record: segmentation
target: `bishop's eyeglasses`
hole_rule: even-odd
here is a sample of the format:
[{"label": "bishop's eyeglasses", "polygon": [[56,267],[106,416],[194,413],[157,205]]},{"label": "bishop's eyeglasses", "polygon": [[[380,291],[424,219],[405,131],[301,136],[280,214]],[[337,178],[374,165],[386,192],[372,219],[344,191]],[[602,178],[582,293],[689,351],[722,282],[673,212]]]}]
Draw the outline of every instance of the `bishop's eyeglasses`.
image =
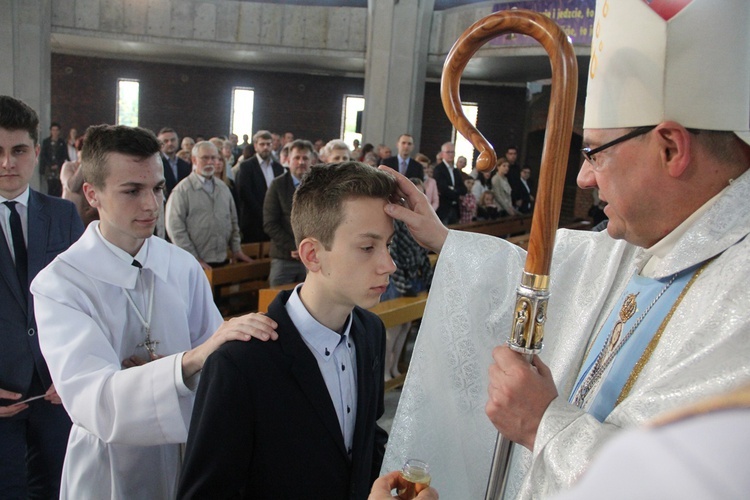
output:
[{"label": "bishop's eyeglasses", "polygon": [[601,171],[602,166],[596,163],[595,156],[596,154],[616,145],[631,139],[645,134],[654,129],[657,125],[652,125],[650,126],[645,126],[636,128],[626,134],[611,141],[603,145],[593,149],[586,147],[581,149],[581,152],[586,161],[590,163],[595,171]]}]

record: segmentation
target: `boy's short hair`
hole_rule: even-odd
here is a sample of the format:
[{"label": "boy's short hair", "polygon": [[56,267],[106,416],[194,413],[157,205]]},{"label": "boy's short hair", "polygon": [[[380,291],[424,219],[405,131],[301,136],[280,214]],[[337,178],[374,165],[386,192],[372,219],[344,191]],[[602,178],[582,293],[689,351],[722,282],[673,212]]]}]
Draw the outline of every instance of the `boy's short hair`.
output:
[{"label": "boy's short hair", "polygon": [[0,97],[0,127],[10,131],[24,130],[28,132],[34,144],[38,145],[39,130],[38,132],[39,120],[37,113],[30,107],[22,101],[12,97],[4,95]]},{"label": "boy's short hair", "polygon": [[151,130],[138,127],[131,127],[120,125],[98,125],[89,127],[86,132],[81,155],[81,167],[85,181],[99,188],[103,188],[109,172],[107,162],[109,153],[118,153],[138,158],[144,160],[160,152],[160,142]]},{"label": "boy's short hair", "polygon": [[396,192],[396,180],[388,174],[363,163],[351,161],[336,164],[316,165],[310,168],[294,195],[291,216],[291,222],[297,246],[306,237],[313,237],[319,240],[327,250],[331,249],[336,229],[342,223],[344,215],[342,208],[343,202],[350,199],[363,197],[387,200]]}]

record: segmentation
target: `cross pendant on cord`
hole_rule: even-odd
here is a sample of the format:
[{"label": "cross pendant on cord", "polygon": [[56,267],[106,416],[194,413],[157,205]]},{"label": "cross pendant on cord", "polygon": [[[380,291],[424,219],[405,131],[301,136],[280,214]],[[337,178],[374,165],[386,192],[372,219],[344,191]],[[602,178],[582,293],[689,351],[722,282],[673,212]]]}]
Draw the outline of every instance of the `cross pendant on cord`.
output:
[{"label": "cross pendant on cord", "polygon": [[157,340],[152,340],[150,336],[150,329],[145,330],[146,335],[144,341],[136,346],[139,347],[143,347],[147,350],[149,354],[152,359],[156,358],[157,354],[156,353],[156,347],[160,342]]}]

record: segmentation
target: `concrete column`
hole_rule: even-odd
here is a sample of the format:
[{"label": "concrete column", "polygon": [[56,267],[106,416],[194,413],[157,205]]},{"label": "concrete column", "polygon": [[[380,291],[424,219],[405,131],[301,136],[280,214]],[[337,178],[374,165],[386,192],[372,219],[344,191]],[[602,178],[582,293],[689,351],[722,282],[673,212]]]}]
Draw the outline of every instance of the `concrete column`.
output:
[{"label": "concrete column", "polygon": [[399,136],[403,133],[412,133],[415,143],[415,151],[419,151],[424,95],[426,67],[434,0],[368,0],[368,29],[365,77],[365,106],[362,129],[364,141],[375,144],[382,143],[389,145],[394,151]]},{"label": "concrete column", "polygon": [[[38,112],[40,119],[40,140],[45,137],[49,128],[51,104],[51,54],[50,45],[51,23],[51,0],[0,0],[0,48],[0,69],[0,94],[9,95],[22,100]],[[32,180],[32,187],[39,189],[39,178],[35,176]]]}]

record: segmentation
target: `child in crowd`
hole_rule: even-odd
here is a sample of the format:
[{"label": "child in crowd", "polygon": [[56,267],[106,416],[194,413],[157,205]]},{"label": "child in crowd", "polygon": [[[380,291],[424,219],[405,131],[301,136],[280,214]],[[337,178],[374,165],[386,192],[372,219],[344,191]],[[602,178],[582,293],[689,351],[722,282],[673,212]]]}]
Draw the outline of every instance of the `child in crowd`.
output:
[{"label": "child in crowd", "polygon": [[476,180],[466,173],[462,173],[462,178],[467,190],[466,194],[460,197],[459,212],[460,217],[458,223],[463,224],[468,223],[476,219],[477,211],[477,200],[472,191],[475,181]]},{"label": "child in crowd", "polygon": [[278,323],[279,341],[272,343],[228,343],[208,359],[202,374],[184,460],[178,498],[320,498],[333,499],[366,498],[380,470],[387,435],[375,422],[384,413],[383,380],[385,329],[379,318],[365,309],[377,304],[396,268],[388,250],[393,236],[393,221],[383,210],[396,188],[392,176],[359,162],[312,166],[294,194],[291,221],[299,256],[308,271],[304,282],[290,291],[281,291],[269,308],[268,316]]},{"label": "child in crowd", "polygon": [[496,203],[494,195],[492,191],[484,191],[482,194],[477,207],[477,220],[497,220],[501,215],[501,209]]}]

